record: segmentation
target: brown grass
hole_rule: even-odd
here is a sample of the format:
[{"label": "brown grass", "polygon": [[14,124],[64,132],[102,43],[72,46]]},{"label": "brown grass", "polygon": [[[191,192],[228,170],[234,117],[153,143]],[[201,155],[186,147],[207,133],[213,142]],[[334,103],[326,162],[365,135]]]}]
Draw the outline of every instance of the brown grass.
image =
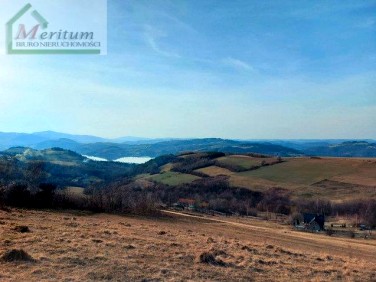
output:
[{"label": "brown grass", "polygon": [[207,167],[195,170],[195,171],[203,173],[209,176],[215,176],[224,175],[229,176],[234,174],[234,172],[232,172],[229,170],[228,169],[216,166],[210,166],[208,167]]},{"label": "brown grass", "polygon": [[222,157],[217,159],[217,162],[224,165],[228,165],[241,168],[242,169],[251,169],[252,167],[259,166],[264,162],[266,164],[271,164],[276,162],[278,158],[257,158],[244,155],[230,155],[232,156],[228,156]]},{"label": "brown grass", "polygon": [[[0,263],[0,281],[121,281],[176,281],[314,281],[371,281],[376,279],[376,240],[332,238],[322,235],[295,232],[288,227],[265,221],[233,218],[183,216],[171,213],[159,218],[129,217],[102,214],[92,215],[83,215],[75,213],[60,213],[41,211],[12,210],[11,213],[0,211],[0,256],[14,249],[22,249],[35,259],[36,263],[10,262]],[[22,225],[30,226],[32,233],[18,233],[13,228]]]},{"label": "brown grass", "polygon": [[[286,162],[272,166],[264,167],[256,170],[238,173],[230,174],[230,184],[234,186],[247,188],[256,191],[264,191],[272,187],[281,187],[290,190],[293,198],[297,197],[312,198],[314,197],[337,201],[371,198],[376,199],[376,161],[368,159],[329,158],[314,159],[306,158],[288,158]],[[329,179],[328,184],[333,183],[334,185],[328,185],[325,187],[318,187],[315,183]],[[335,185],[338,182],[344,185]]]}]

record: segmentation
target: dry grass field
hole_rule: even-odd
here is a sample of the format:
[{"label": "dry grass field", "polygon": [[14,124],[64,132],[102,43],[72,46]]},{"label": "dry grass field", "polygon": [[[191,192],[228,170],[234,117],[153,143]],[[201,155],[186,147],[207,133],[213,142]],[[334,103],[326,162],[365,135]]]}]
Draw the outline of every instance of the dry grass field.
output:
[{"label": "dry grass field", "polygon": [[209,176],[215,176],[224,175],[228,176],[236,174],[235,173],[225,168],[220,167],[216,166],[211,166],[199,169],[198,169],[195,171],[203,173]]},{"label": "dry grass field", "polygon": [[[333,238],[324,235],[296,232],[289,227],[266,221],[247,219],[212,217],[205,218],[169,213],[157,218],[122,216],[99,214],[94,215],[78,213],[16,210],[8,212],[0,211],[0,281],[241,281],[376,281],[376,240]],[[18,257],[29,261],[10,261],[17,256],[8,251],[23,249],[30,257]],[[23,232],[19,226],[27,226],[30,232]]]},{"label": "dry grass field", "polygon": [[345,177],[344,180],[349,175],[357,175],[357,180],[355,184],[357,184],[365,178],[369,179],[373,179],[373,184],[376,183],[376,160],[360,159],[332,158],[311,159],[309,158],[290,158],[286,162],[273,166],[266,167],[251,171],[240,173],[240,175],[247,176],[253,178],[259,178],[264,179],[278,183],[289,183],[306,185],[310,185],[324,179],[330,179],[334,177]]},{"label": "dry grass field", "polygon": [[[292,197],[304,197],[306,198],[317,197],[334,201],[340,201],[357,199],[372,198],[376,199],[376,160],[372,159],[342,158],[323,158],[319,159],[301,158],[287,158],[285,162],[271,166],[267,166],[254,170],[242,172],[232,172],[226,169],[215,166],[211,166],[199,169],[198,171],[210,176],[225,175],[229,176],[230,185],[238,187],[242,187],[261,192],[273,187],[281,187],[292,191]],[[242,162],[248,161],[248,158],[243,158]],[[255,161],[253,159],[249,165]]]},{"label": "dry grass field", "polygon": [[[225,175],[229,177],[230,186],[247,188],[254,191],[263,192],[274,187],[281,187],[290,190],[292,198],[302,197],[307,198],[320,198],[338,202],[347,200],[376,198],[376,160],[364,158],[312,158],[305,157],[301,158],[285,158],[284,162],[276,164],[242,172],[235,172],[225,168],[214,165],[212,165],[195,170],[197,172],[212,176]],[[170,171],[172,164],[168,164],[163,167],[163,173],[154,175],[144,175],[139,177],[151,181],[155,181],[174,186],[191,182],[200,178],[191,174],[184,174]],[[218,158],[217,162],[246,169],[259,165],[263,160],[267,163],[272,163],[277,160],[274,158],[258,158],[241,155],[231,155]]]},{"label": "dry grass field", "polygon": [[229,155],[231,156],[222,157],[217,159],[217,162],[224,165],[229,165],[240,168],[241,169],[250,169],[255,166],[260,166],[263,162],[266,164],[270,164],[277,161],[277,158],[257,158],[244,155]]}]

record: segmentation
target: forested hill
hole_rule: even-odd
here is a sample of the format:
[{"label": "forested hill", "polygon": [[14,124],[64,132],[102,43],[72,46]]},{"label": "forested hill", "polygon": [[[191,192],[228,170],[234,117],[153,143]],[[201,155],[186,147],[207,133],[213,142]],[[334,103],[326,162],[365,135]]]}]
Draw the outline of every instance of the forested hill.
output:
[{"label": "forested hill", "polygon": [[309,155],[321,156],[344,157],[376,157],[376,143],[371,143],[363,141],[350,141],[348,142],[344,142],[339,144],[335,144],[323,146],[319,146],[306,149],[305,153]]}]

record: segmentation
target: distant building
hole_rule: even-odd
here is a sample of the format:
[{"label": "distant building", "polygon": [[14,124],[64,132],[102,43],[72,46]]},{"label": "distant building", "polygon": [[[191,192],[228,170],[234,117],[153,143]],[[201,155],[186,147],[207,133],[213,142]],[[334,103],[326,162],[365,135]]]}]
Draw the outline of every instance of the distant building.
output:
[{"label": "distant building", "polygon": [[320,231],[324,230],[325,219],[325,215],[307,213],[303,213],[303,219],[304,225],[306,230],[316,231]]}]

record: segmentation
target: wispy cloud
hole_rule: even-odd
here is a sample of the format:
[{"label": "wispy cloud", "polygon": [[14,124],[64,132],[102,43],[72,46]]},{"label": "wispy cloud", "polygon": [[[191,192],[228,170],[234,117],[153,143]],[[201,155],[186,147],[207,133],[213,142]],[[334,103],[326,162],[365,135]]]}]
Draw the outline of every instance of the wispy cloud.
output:
[{"label": "wispy cloud", "polygon": [[[39,131],[49,129],[114,137],[125,135],[135,135],[151,137],[200,137],[215,136],[229,138],[375,138],[376,104],[373,85],[375,81],[374,9],[358,1],[337,5],[322,1],[311,3],[271,4],[264,1],[241,1],[236,5],[229,1],[218,1],[216,9],[204,1],[143,0],[127,2],[116,0],[109,3],[109,34],[110,51],[108,56],[24,56],[0,56],[0,131]],[[3,12],[0,8],[0,19]]]},{"label": "wispy cloud", "polygon": [[222,60],[222,63],[226,65],[239,70],[248,71],[255,71],[255,69],[249,64],[248,63],[241,60],[230,57],[229,57]]},{"label": "wispy cloud", "polygon": [[197,34],[198,32],[192,26],[181,20],[177,18],[176,17],[164,12],[160,12],[162,13],[156,13],[168,24],[170,24],[176,28],[179,29],[184,30],[182,31],[187,32]]},{"label": "wispy cloud", "polygon": [[175,58],[179,58],[182,57],[178,54],[172,51],[165,50],[161,48],[159,42],[158,44],[158,40],[164,38],[168,37],[167,33],[164,32],[160,30],[149,25],[145,25],[144,30],[145,28],[145,35],[146,41],[148,44],[152,49],[153,50],[160,55],[167,57]]}]

